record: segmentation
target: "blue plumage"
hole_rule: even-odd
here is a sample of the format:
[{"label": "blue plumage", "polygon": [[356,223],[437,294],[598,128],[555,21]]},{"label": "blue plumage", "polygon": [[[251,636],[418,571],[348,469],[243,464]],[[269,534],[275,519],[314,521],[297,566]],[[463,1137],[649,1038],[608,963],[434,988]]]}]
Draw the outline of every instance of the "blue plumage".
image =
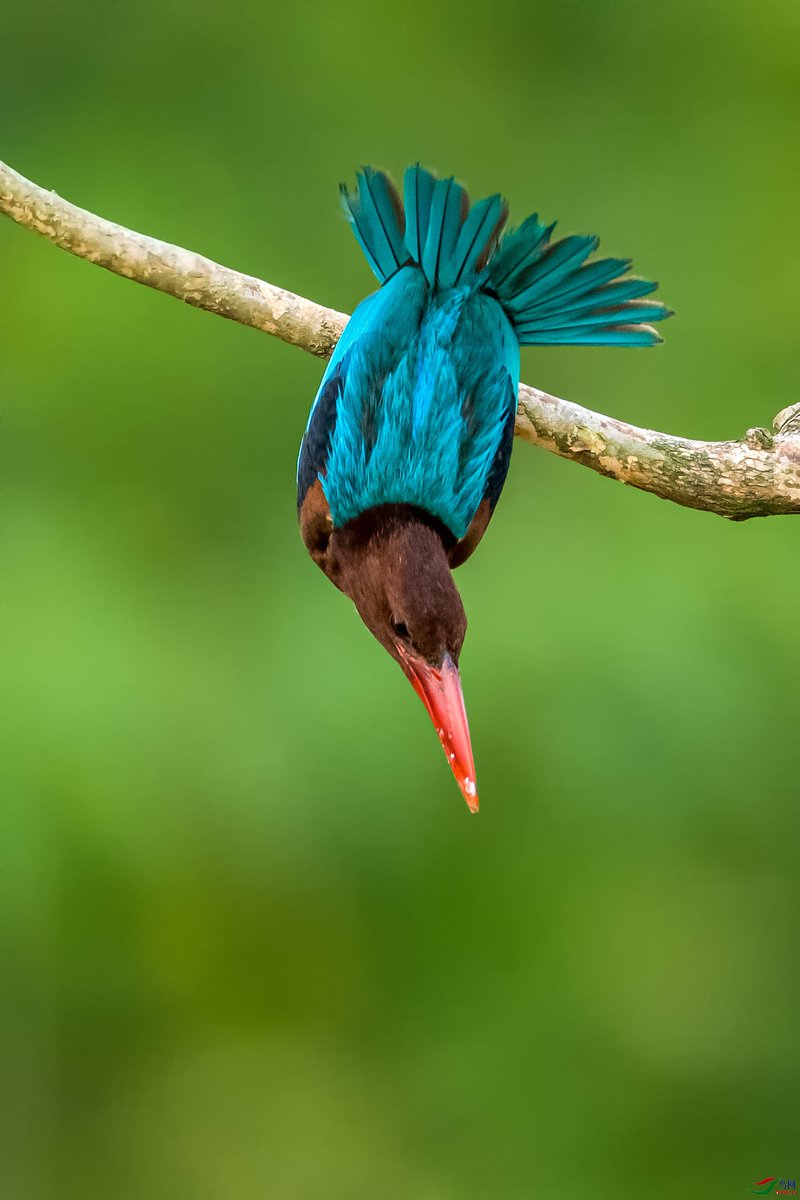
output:
[{"label": "blue plumage", "polygon": [[650,324],[670,315],[663,305],[646,298],[657,285],[625,276],[630,261],[615,259],[586,262],[597,248],[596,237],[569,237],[552,244],[553,226],[543,226],[534,215],[496,245],[508,212],[499,194],[470,207],[465,191],[454,179],[436,179],[417,165],[405,173],[404,206],[386,175],[367,168],[359,174],[357,195],[342,189],[344,206],[369,263],[383,286],[357,307],[331,358],[310,416],[298,463],[298,498],[301,506],[311,484],[319,478],[335,529],[375,506],[391,503],[413,504],[437,517],[457,539],[464,538],[483,500],[496,503],[508,466],[519,377],[519,344],[651,345],[660,340]]},{"label": "blue plumage", "polygon": [[424,273],[407,265],[356,310],[354,333],[348,324],[340,343],[340,357],[332,373],[342,380],[322,480],[334,525],[340,526],[371,506],[394,502],[414,504],[438,517],[458,539],[464,535],[485,491],[485,485],[509,416],[515,410],[519,371],[519,345],[497,301],[465,285],[432,293]]}]

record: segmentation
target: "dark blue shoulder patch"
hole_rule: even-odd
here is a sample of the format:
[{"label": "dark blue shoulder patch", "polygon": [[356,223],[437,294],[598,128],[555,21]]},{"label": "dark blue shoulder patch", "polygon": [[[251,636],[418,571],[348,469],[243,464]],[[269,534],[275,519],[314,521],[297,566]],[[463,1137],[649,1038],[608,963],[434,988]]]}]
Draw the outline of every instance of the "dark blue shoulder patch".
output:
[{"label": "dark blue shoulder patch", "polygon": [[514,439],[516,411],[516,404],[510,408],[506,418],[499,444],[492,463],[487,479],[483,499],[488,500],[493,511],[504,486],[509,467]]},{"label": "dark blue shoulder patch", "polygon": [[299,511],[309,489],[321,474],[325,474],[331,439],[336,426],[338,402],[345,382],[341,363],[327,380],[322,388],[312,411],[302,443],[298,462],[297,481],[298,488],[297,501]]}]

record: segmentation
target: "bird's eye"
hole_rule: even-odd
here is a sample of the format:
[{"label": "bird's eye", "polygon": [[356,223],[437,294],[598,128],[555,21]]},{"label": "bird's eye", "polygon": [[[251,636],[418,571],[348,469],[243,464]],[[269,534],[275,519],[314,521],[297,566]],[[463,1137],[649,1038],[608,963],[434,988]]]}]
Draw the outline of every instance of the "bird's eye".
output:
[{"label": "bird's eye", "polygon": [[395,636],[400,639],[406,641],[410,639],[409,631],[407,625],[401,621],[393,621],[392,626]]}]

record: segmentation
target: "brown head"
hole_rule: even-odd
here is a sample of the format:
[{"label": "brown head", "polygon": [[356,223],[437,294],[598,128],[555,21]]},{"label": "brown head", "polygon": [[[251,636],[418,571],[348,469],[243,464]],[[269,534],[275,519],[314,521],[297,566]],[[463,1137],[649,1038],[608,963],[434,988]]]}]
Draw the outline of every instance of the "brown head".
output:
[{"label": "brown head", "polygon": [[390,504],[373,508],[330,534],[321,566],[334,583],[352,599],[365,625],[403,669],[426,707],[469,808],[477,812],[478,806],[473,758],[458,670],[459,658],[468,623],[459,594],[453,580],[448,559],[455,541],[443,525],[420,509],[408,505]]}]

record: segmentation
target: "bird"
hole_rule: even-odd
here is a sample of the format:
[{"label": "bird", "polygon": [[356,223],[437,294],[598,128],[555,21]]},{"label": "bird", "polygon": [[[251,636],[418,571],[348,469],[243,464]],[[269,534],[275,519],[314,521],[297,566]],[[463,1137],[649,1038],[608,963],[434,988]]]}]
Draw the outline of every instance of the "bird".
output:
[{"label": "bird", "polygon": [[652,325],[672,312],[650,296],[658,284],[630,275],[631,259],[594,257],[599,238],[573,235],[553,240],[555,222],[546,226],[535,212],[513,230],[504,233],[510,210],[499,193],[472,204],[455,177],[440,178],[417,163],[404,172],[402,199],[387,172],[366,166],[357,173],[355,192],[339,185],[344,211],[380,287],[357,305],[333,351],[312,406],[298,456],[297,493],[300,532],[309,554],[334,585],[352,600],[364,624],[406,674],[429,714],[470,812],[479,808],[474,760],[458,666],[468,621],[452,573],[473,554],[491,520],[506,479],[513,441],[522,345],[652,346],[662,340]]}]

